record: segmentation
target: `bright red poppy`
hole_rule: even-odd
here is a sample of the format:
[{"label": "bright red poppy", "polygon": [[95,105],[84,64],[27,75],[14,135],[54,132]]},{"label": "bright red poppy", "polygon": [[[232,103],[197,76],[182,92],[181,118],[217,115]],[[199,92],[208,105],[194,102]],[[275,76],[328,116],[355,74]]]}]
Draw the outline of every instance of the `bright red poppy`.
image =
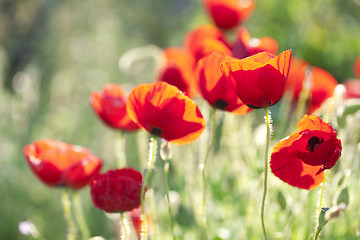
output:
[{"label": "bright red poppy", "polygon": [[194,57],[196,61],[209,54],[213,52],[217,52],[232,56],[232,52],[228,43],[227,42],[223,33],[221,30],[212,25],[202,25],[187,34],[184,41],[184,47],[189,50]]},{"label": "bright red poppy", "polygon": [[91,190],[91,195],[94,205],[99,208],[109,213],[118,212],[130,211],[140,206],[141,202],[141,192],[143,181],[142,174],[138,171],[131,168],[122,168],[124,169],[109,170],[108,172],[99,175],[92,180],[90,184]]},{"label": "bright red poppy", "polygon": [[354,74],[356,78],[360,79],[360,55],[356,60],[353,68]]},{"label": "bright red poppy", "polygon": [[157,82],[150,84],[142,84],[133,89],[128,98],[127,108],[129,115],[141,128],[145,129],[152,134],[174,143],[179,144],[185,144],[193,141],[198,138],[204,129],[205,123],[203,116],[195,103],[190,98],[185,95],[177,88],[165,82]]},{"label": "bright red poppy", "polygon": [[193,98],[195,94],[194,87],[193,88],[194,82],[194,72],[195,60],[191,53],[185,49],[177,48],[168,48],[163,51],[164,55],[164,62],[161,64],[158,76],[158,80],[166,82],[177,87],[187,95],[191,98]]},{"label": "bright red poppy", "polygon": [[204,0],[204,5],[207,11],[212,18],[216,25],[221,28],[228,29],[233,28],[247,20],[255,9],[256,4],[254,0]]},{"label": "bright red poppy", "polygon": [[66,186],[75,189],[81,188],[85,186],[90,182],[91,178],[99,173],[102,165],[102,160],[99,158],[91,154],[89,150],[82,147],[69,144],[55,140],[38,140],[24,147],[23,151],[27,161],[35,175],[44,183],[49,186]]},{"label": "bright red poppy", "polygon": [[223,74],[220,69],[220,63],[224,61],[228,61],[234,59],[234,58],[224,55],[220,53],[213,53],[204,57],[198,62],[198,66],[196,74],[197,78],[197,85],[199,94],[213,107],[219,109],[231,112],[235,114],[244,115],[253,109],[248,107],[242,102],[231,88],[228,83],[225,76]]},{"label": "bright red poppy", "polygon": [[336,80],[330,73],[325,70],[318,67],[312,66],[307,62],[301,59],[292,58],[291,62],[291,66],[288,79],[287,86],[287,90],[293,93],[293,98],[297,101],[299,97],[305,83],[309,86],[310,94],[308,102],[308,107],[307,112],[312,113],[321,106],[322,103],[327,99],[332,96],[335,89],[338,84]]},{"label": "bright red poppy", "polygon": [[331,125],[325,122],[316,115],[305,115],[298,123],[297,127],[299,131],[292,134],[288,137],[280,141],[273,149],[271,157],[270,166],[273,173],[283,181],[293,186],[300,188],[309,190],[314,188],[324,181],[324,177],[323,170],[332,168],[334,166],[341,155],[342,148],[340,139],[337,139],[337,135]]},{"label": "bright red poppy", "polygon": [[242,101],[244,103],[251,108],[262,108],[274,105],[281,99],[284,91],[289,70],[292,51],[288,49],[277,56],[275,56],[267,52],[262,52],[252,56],[243,59],[226,61],[221,64],[221,68],[227,79],[231,87]]},{"label": "bright red poppy", "polygon": [[133,122],[129,117],[126,110],[126,106],[127,98],[125,93],[119,85],[112,83],[104,85],[102,92],[93,92],[90,97],[90,103],[93,109],[97,114],[108,126],[125,131],[134,131],[139,129],[138,125]]},{"label": "bright red poppy", "polygon": [[258,53],[266,51],[272,53],[270,54],[276,55],[278,51],[278,43],[274,39],[270,37],[256,38],[251,38],[250,34],[245,27],[241,27],[238,31],[237,39],[235,43],[232,48],[233,56],[240,59],[257,54]]}]

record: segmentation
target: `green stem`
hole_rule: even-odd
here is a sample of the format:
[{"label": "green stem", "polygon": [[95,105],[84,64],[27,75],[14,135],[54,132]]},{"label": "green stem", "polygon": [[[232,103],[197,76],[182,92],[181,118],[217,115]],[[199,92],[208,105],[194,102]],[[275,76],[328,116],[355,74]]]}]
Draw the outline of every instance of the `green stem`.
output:
[{"label": "green stem", "polygon": [[166,193],[168,205],[168,210],[170,218],[170,225],[172,237],[175,240],[174,227],[174,223],[172,215],[171,207],[170,196],[169,176],[169,160],[166,160],[164,164],[165,181],[166,189]]},{"label": "green stem", "polygon": [[120,218],[121,224],[122,228],[121,226],[121,230],[120,237],[121,235],[121,240],[127,240],[127,225],[125,221],[125,214],[124,212],[120,212]]},{"label": "green stem", "polygon": [[319,203],[318,218],[317,226],[314,238],[314,240],[317,240],[319,237],[320,233],[322,229],[322,228],[318,227],[320,226],[320,216],[322,209],[321,211],[322,205],[323,195],[324,191],[325,181],[328,174],[329,170],[326,170],[325,174],[324,175],[324,180],[322,184],[320,195]]},{"label": "green stem", "polygon": [[83,210],[80,196],[78,191],[74,191],[72,196],[73,200],[75,213],[75,217],[78,223],[79,227],[82,237],[84,240],[88,240],[90,237],[90,232],[85,219]]},{"label": "green stem", "polygon": [[270,139],[270,122],[269,111],[267,107],[264,108],[265,112],[265,118],[267,130],[266,137],[265,159],[264,166],[264,186],[262,202],[261,211],[261,221],[263,233],[266,240],[267,240],[267,236],[266,231],[264,217],[265,207],[265,203],[267,192],[267,187],[268,167],[268,155]]},{"label": "green stem", "polygon": [[69,190],[68,188],[64,188],[62,193],[62,197],[61,199],[64,212],[64,217],[66,221],[68,226],[67,235],[67,240],[75,240],[76,238],[77,230],[73,219],[71,213],[71,204]]},{"label": "green stem", "polygon": [[142,225],[141,240],[146,240],[147,238],[147,227],[145,209],[145,192],[146,186],[150,180],[150,176],[154,166],[156,153],[157,147],[157,142],[155,138],[150,138],[149,148],[148,163],[147,169],[141,191],[141,198],[142,218]]},{"label": "green stem", "polygon": [[123,133],[123,132],[120,131],[118,136],[115,142],[115,153],[117,165],[116,167],[120,169],[126,166],[126,158],[125,147],[126,149],[125,141],[125,137]]},{"label": "green stem", "polygon": [[216,129],[216,110],[215,108],[211,108],[210,116],[211,118],[211,125],[212,129],[211,131],[210,142],[207,149],[204,160],[202,164],[202,178],[203,184],[202,201],[202,205],[200,211],[200,216],[201,230],[203,239],[207,240],[208,238],[206,228],[206,217],[205,213],[206,205],[206,194],[207,190],[206,177],[206,169],[208,158],[208,156],[212,148],[212,147],[214,140]]}]

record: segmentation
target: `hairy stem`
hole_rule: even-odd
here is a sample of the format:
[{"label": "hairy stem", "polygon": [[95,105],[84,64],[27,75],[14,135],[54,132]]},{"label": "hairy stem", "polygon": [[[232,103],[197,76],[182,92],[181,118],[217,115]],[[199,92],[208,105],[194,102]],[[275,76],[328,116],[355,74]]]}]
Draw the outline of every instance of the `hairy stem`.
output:
[{"label": "hairy stem", "polygon": [[61,199],[64,213],[64,217],[67,223],[68,228],[67,231],[67,240],[74,240],[76,239],[77,231],[76,226],[71,213],[71,204],[69,191],[71,191],[67,188],[64,188],[62,193],[62,197]]},{"label": "hairy stem", "polygon": [[202,173],[203,188],[202,197],[202,203],[200,211],[200,222],[201,226],[202,238],[206,240],[208,239],[206,228],[206,213],[205,215],[206,207],[206,194],[207,190],[206,175],[206,169],[208,158],[208,156],[212,148],[212,147],[214,140],[216,128],[216,109],[212,108],[210,113],[211,121],[211,131],[210,142],[207,149],[204,160],[201,167]]},{"label": "hairy stem", "polygon": [[267,129],[266,138],[265,158],[264,165],[264,186],[262,202],[261,211],[261,221],[264,238],[267,240],[267,235],[266,231],[264,218],[265,208],[265,203],[267,192],[267,188],[268,168],[268,155],[270,139],[270,122],[269,111],[267,107],[264,108],[265,112],[265,120]]}]

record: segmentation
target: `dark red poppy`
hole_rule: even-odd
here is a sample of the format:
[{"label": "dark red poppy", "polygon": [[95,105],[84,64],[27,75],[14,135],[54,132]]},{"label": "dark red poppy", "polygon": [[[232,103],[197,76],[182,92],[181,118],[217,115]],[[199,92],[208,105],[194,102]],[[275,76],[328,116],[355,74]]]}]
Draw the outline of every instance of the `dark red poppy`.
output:
[{"label": "dark red poppy", "polygon": [[92,180],[90,184],[91,190],[91,195],[94,205],[99,208],[107,212],[119,212],[130,211],[140,206],[141,202],[141,191],[143,182],[142,175],[140,172],[131,168],[125,168],[121,169],[111,170],[103,174],[99,175]]},{"label": "dark red poppy", "polygon": [[293,94],[293,98],[297,101],[299,97],[305,83],[309,87],[310,95],[308,101],[308,107],[307,112],[312,113],[321,106],[322,103],[327,99],[332,96],[335,89],[338,84],[336,80],[330,73],[325,70],[318,67],[312,66],[308,63],[302,59],[292,58],[291,62],[291,66],[288,79],[287,85],[286,89]]},{"label": "dark red poppy", "polygon": [[266,51],[272,53],[270,54],[276,55],[278,51],[278,43],[274,39],[270,37],[256,38],[251,38],[250,34],[245,27],[241,27],[238,31],[237,39],[235,43],[232,48],[233,56],[240,59],[257,54],[258,53]]},{"label": "dark red poppy", "polygon": [[185,144],[193,141],[198,138],[204,129],[205,123],[200,111],[195,103],[190,98],[185,95],[177,88],[165,82],[156,82],[152,84],[142,84],[133,89],[128,98],[127,108],[129,115],[141,128],[145,129],[152,134],[174,143],[179,144]]},{"label": "dark red poppy", "polygon": [[104,85],[102,92],[93,92],[90,97],[90,103],[93,109],[97,114],[108,126],[125,131],[134,131],[140,128],[129,118],[126,110],[126,106],[127,98],[124,91],[119,85],[112,83]]},{"label": "dark red poppy", "polygon": [[42,182],[49,186],[66,186],[74,189],[78,189],[84,187],[90,182],[91,178],[99,173],[102,165],[102,160],[99,158],[91,154],[89,150],[82,147],[69,144],[55,140],[38,140],[25,146],[23,150],[25,156],[28,163],[35,174]]},{"label": "dark red poppy", "polygon": [[221,64],[221,70],[225,75],[231,87],[242,101],[244,103],[251,108],[261,108],[271,106],[277,103],[282,97],[286,84],[286,82],[290,66],[291,54],[292,54],[291,50],[287,50],[276,56],[273,55],[267,52],[262,52],[244,59],[226,61]]},{"label": "dark red poppy", "polygon": [[298,131],[277,143],[272,152],[270,164],[273,173],[283,181],[293,186],[309,190],[314,188],[324,181],[324,177],[323,170],[332,168],[334,166],[341,155],[342,148],[340,139],[337,139],[337,134],[330,125],[315,115],[305,115],[297,124]]},{"label": "dark red poppy", "polygon": [[207,11],[212,18],[216,25],[221,28],[227,29],[231,29],[247,20],[255,9],[256,4],[254,0],[204,0],[204,5]]},{"label": "dark red poppy", "polygon": [[349,79],[345,81],[344,84],[346,90],[345,94],[345,98],[349,99],[350,98],[360,98],[360,79]]},{"label": "dark red poppy", "polygon": [[177,48],[168,48],[163,51],[164,55],[164,60],[160,67],[158,78],[161,81],[163,81],[175,86],[185,93],[185,94],[191,98],[193,98],[195,94],[194,87],[193,88],[194,82],[194,72],[195,60],[191,53],[185,49]]},{"label": "dark red poppy", "polygon": [[235,114],[244,115],[253,109],[247,107],[238,97],[228,84],[226,78],[223,74],[220,69],[220,63],[224,61],[228,61],[234,59],[234,58],[224,55],[220,53],[213,53],[204,57],[198,62],[198,66],[196,74],[197,78],[197,85],[199,94],[213,107],[219,109],[231,112]]},{"label": "dark red poppy", "polygon": [[223,53],[223,54],[231,56],[232,52],[228,43],[227,42],[223,33],[221,30],[212,25],[203,25],[190,32],[186,35],[184,43],[184,47],[189,50],[194,57],[196,61],[197,61],[208,54],[215,52]]},{"label": "dark red poppy", "polygon": [[356,60],[353,68],[354,74],[356,78],[360,79],[360,55]]}]

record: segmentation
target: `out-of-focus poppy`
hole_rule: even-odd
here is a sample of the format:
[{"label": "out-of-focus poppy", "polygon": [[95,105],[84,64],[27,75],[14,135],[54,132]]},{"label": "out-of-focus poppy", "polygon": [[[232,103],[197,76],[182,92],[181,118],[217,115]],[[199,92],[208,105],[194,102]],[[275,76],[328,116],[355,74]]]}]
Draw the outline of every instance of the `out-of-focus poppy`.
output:
[{"label": "out-of-focus poppy", "polygon": [[297,124],[298,132],[293,133],[288,137],[280,141],[273,149],[271,157],[270,166],[273,173],[283,181],[293,186],[300,188],[309,190],[314,188],[324,181],[324,177],[323,170],[332,168],[334,166],[341,155],[342,148],[340,139],[337,139],[337,136],[331,125],[325,122],[316,115],[305,115]]},{"label": "out-of-focus poppy", "polygon": [[198,138],[204,129],[205,123],[200,111],[195,103],[190,98],[185,95],[177,88],[165,82],[159,81],[151,84],[142,84],[134,88],[130,94],[128,99],[127,108],[130,118],[142,128],[145,129],[152,134],[174,143],[179,144],[185,144],[193,141]]},{"label": "out-of-focus poppy", "polygon": [[276,56],[273,55],[267,52],[262,52],[244,59],[238,60],[232,60],[221,63],[221,68],[227,79],[231,87],[242,101],[244,103],[251,108],[262,108],[274,105],[281,99],[286,85],[286,82],[290,66],[291,54],[292,54],[291,50],[287,50]]},{"label": "out-of-focus poppy", "polygon": [[98,175],[92,180],[90,184],[91,190],[91,195],[94,205],[99,208],[105,211],[110,213],[115,212],[119,212],[130,211],[140,206],[141,202],[141,191],[143,182],[142,175],[140,172],[131,168],[125,168],[121,169],[111,170],[103,174]]},{"label": "out-of-focus poppy", "polygon": [[102,160],[99,158],[91,154],[89,150],[79,146],[72,145],[56,140],[38,140],[25,146],[23,150],[26,159],[32,170],[39,179],[48,186],[66,186],[74,189],[78,189],[84,187],[90,182],[91,178],[99,173],[102,165]]},{"label": "out-of-focus poppy", "polygon": [[354,74],[356,78],[360,79],[360,55],[356,60],[353,68]]},{"label": "out-of-focus poppy", "polygon": [[169,48],[164,50],[164,62],[161,64],[158,76],[158,80],[166,82],[177,87],[187,95],[191,98],[193,98],[195,94],[194,87],[193,87],[195,79],[194,78],[194,72],[195,60],[191,53],[185,49],[177,48]]},{"label": "out-of-focus poppy", "polygon": [[345,98],[349,99],[350,98],[360,98],[360,80],[358,79],[349,79],[345,81],[344,84],[346,90],[345,94]]},{"label": "out-of-focus poppy", "polygon": [[217,52],[232,56],[232,52],[228,43],[227,42],[223,33],[221,30],[212,25],[202,25],[187,34],[184,41],[184,47],[189,50],[194,57],[196,61],[209,54],[213,52]]},{"label": "out-of-focus poppy", "polygon": [[126,106],[127,98],[124,91],[119,85],[112,83],[104,85],[102,92],[93,92],[90,97],[90,103],[93,109],[97,114],[108,126],[125,131],[134,131],[139,129],[138,125],[133,122],[129,117],[126,110]]},{"label": "out-of-focus poppy", "polygon": [[198,62],[198,66],[196,74],[197,78],[197,85],[199,94],[213,107],[219,109],[231,112],[235,114],[244,115],[251,111],[251,108],[249,108],[242,102],[231,88],[222,72],[221,73],[220,66],[221,62],[231,60],[235,58],[224,55],[220,53],[213,53],[204,57]]},{"label": "out-of-focus poppy", "polygon": [[240,59],[257,54],[258,53],[266,51],[272,53],[270,54],[276,55],[278,51],[278,43],[274,39],[270,37],[256,38],[251,38],[250,34],[245,27],[241,27],[238,31],[237,39],[235,43],[232,48],[233,56]]},{"label": "out-of-focus poppy", "polygon": [[312,66],[308,63],[302,59],[292,58],[290,71],[289,74],[287,86],[287,90],[291,92],[295,100],[297,101],[305,84],[309,89],[308,109],[307,112],[312,113],[321,106],[322,103],[327,99],[332,96],[335,89],[338,84],[336,80],[330,73],[325,70],[318,67]]},{"label": "out-of-focus poppy", "polygon": [[221,28],[228,29],[233,28],[247,20],[255,9],[256,4],[254,0],[204,0],[204,5],[207,11],[212,18],[216,25]]},{"label": "out-of-focus poppy", "polygon": [[[140,238],[141,240],[142,228],[143,220],[142,211],[141,207],[137,207],[139,208],[136,208],[129,213],[130,214],[130,218],[133,224],[135,232],[139,240]],[[146,222],[147,232],[151,232],[153,224],[152,221],[151,217],[149,214],[145,214],[146,216]]]}]

